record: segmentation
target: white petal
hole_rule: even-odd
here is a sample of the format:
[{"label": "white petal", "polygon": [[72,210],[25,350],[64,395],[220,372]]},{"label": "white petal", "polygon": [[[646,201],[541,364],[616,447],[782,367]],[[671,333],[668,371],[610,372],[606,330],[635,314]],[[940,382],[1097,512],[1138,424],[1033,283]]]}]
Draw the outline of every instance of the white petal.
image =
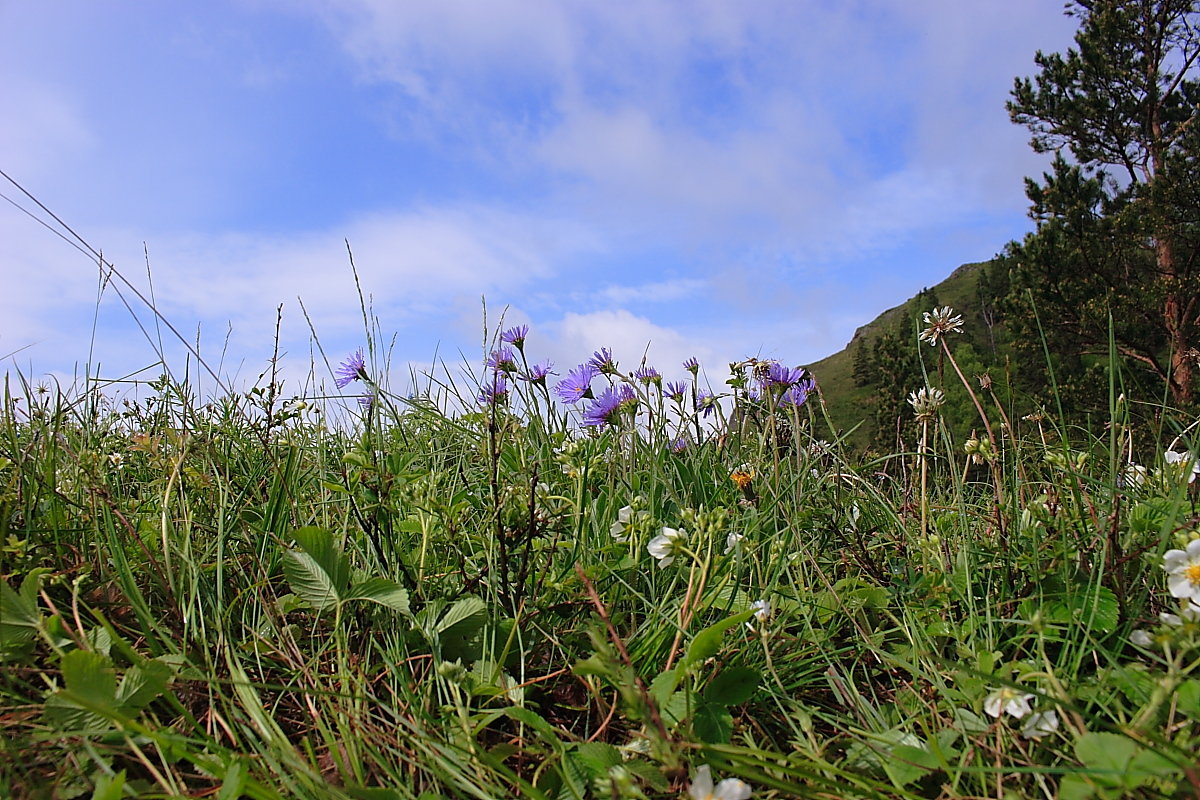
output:
[{"label": "white petal", "polygon": [[714,800],[747,800],[751,795],[751,790],[749,786],[741,780],[734,778],[729,778],[721,781],[713,795]]},{"label": "white petal", "polygon": [[689,788],[689,794],[696,800],[711,800],[713,792],[713,783],[709,766],[704,765],[699,767],[695,776]]}]

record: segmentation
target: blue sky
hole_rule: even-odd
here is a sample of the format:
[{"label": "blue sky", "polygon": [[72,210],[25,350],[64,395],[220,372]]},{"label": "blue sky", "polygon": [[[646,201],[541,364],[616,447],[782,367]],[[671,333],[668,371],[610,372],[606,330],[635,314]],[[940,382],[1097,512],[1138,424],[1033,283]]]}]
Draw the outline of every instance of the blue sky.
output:
[{"label": "blue sky", "polygon": [[[0,0],[0,92],[7,122],[0,129],[0,168],[25,186],[137,284],[230,382],[250,382],[268,366],[280,306],[281,368],[293,391],[317,391],[332,378],[313,348],[312,329],[333,363],[364,343],[364,325],[346,248],[347,241],[397,382],[434,359],[482,363],[485,320],[530,323],[529,351],[566,369],[603,345],[632,368],[644,353],[671,379],[684,358],[695,354],[718,384],[727,362],[752,355],[805,364],[844,347],[857,327],[966,262],[987,259],[1030,228],[1021,180],[1046,168],[1003,109],[1014,77],[1033,74],[1036,50],[1064,50],[1075,24],[1048,0],[825,0],[574,2],[567,0],[213,0],[203,3]],[[96,265],[6,201],[0,204],[0,352],[7,372],[69,376],[90,358],[112,379],[154,364],[154,351],[111,287],[99,290]],[[167,345],[173,369],[185,366],[179,347]],[[134,304],[142,323],[153,333],[153,319]],[[9,184],[3,195],[29,205]]]}]

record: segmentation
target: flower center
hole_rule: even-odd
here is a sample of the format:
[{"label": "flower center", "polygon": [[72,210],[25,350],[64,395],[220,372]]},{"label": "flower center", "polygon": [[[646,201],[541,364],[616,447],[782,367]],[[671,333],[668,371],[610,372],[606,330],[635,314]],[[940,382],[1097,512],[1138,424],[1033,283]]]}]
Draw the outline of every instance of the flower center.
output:
[{"label": "flower center", "polygon": [[1200,563],[1193,563],[1183,570],[1184,575],[1193,586],[1200,586]]}]

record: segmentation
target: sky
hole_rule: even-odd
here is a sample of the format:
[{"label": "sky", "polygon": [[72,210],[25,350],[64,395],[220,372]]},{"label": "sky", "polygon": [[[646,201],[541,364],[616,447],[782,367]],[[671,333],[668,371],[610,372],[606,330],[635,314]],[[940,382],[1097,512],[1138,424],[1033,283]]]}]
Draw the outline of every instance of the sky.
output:
[{"label": "sky", "polygon": [[0,168],[100,253],[131,286],[102,281],[96,258],[59,237],[48,213],[0,177],[0,371],[33,382],[97,373],[105,379],[157,377],[160,347],[173,374],[198,373],[195,362],[131,290],[147,298],[228,386],[246,388],[275,362],[288,392],[332,392],[332,367],[373,336],[375,369],[398,389],[437,362],[480,366],[498,326],[527,323],[531,359],[551,358],[560,374],[605,346],[631,371],[644,357],[670,380],[695,355],[714,384],[723,383],[728,362],[751,356],[807,365],[846,346],[857,328],[968,262],[986,260],[1031,229],[1022,179],[1048,168],[1003,107],[1015,77],[1035,74],[1034,53],[1070,47],[1076,23],[1052,0],[476,0],[207,0],[203,3],[100,0],[0,1]]}]

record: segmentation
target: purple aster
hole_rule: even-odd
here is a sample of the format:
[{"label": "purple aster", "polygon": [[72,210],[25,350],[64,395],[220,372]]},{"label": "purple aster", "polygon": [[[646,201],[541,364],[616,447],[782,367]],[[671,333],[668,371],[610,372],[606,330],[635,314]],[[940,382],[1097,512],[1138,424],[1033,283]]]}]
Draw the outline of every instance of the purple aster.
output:
[{"label": "purple aster", "polygon": [[584,411],[583,426],[602,426],[615,423],[622,409],[628,404],[636,405],[636,396],[632,387],[627,384],[622,384],[617,387],[609,387]]},{"label": "purple aster", "polygon": [[779,405],[784,406],[788,405],[799,406],[803,405],[806,401],[809,394],[815,386],[815,382],[810,374],[801,378],[795,385],[791,386],[780,396]]},{"label": "purple aster", "polygon": [[634,372],[635,377],[645,385],[655,384],[656,385],[661,385],[661,375],[655,367],[643,366]]},{"label": "purple aster", "polygon": [[553,363],[547,360],[530,366],[527,376],[523,376],[525,380],[534,383],[545,384],[548,375],[557,374],[552,371]]},{"label": "purple aster", "polygon": [[610,348],[602,348],[599,350],[595,351],[592,358],[588,363],[601,373],[610,374],[616,371],[617,367],[617,363],[613,358]]},{"label": "purple aster", "polygon": [[529,329],[528,325],[523,324],[515,326],[504,331],[501,335],[501,340],[505,342],[513,345],[519,349],[521,349],[527,336]]},{"label": "purple aster", "polygon": [[368,410],[373,406],[375,399],[374,393],[369,392],[363,395],[360,395],[357,399],[358,404],[364,409]]},{"label": "purple aster", "polygon": [[684,381],[667,382],[664,392],[665,396],[676,402],[682,402],[687,390],[687,385]]},{"label": "purple aster", "polygon": [[680,455],[684,453],[688,448],[690,444],[688,440],[685,438],[680,437],[675,439],[670,443],[669,448],[673,454]]},{"label": "purple aster", "polygon": [[716,397],[710,392],[706,390],[701,390],[697,393],[696,400],[696,410],[702,413],[702,416],[707,417],[711,415],[715,409],[717,405]]},{"label": "purple aster", "polygon": [[340,390],[355,380],[368,380],[362,349],[361,348],[340,364],[335,371],[335,384]]},{"label": "purple aster", "polygon": [[506,376],[502,373],[496,373],[491,382],[484,384],[479,393],[477,398],[480,404],[487,405],[491,405],[507,397],[508,391]]},{"label": "purple aster", "polygon": [[591,397],[590,381],[598,374],[598,370],[589,363],[584,363],[569,371],[567,377],[557,383],[555,387],[555,392],[562,401],[568,403],[574,403],[581,399]]},{"label": "purple aster", "polygon": [[491,352],[487,360],[486,365],[490,370],[497,371],[510,372],[516,371],[517,367],[514,353],[511,347],[503,346]]},{"label": "purple aster", "polygon": [[764,388],[777,387],[790,387],[798,385],[804,378],[806,371],[801,367],[790,368],[778,362],[770,362],[766,375],[759,379]]},{"label": "purple aster", "polygon": [[683,362],[683,367],[694,375],[698,372],[699,366],[698,360],[694,357],[691,357]]}]

